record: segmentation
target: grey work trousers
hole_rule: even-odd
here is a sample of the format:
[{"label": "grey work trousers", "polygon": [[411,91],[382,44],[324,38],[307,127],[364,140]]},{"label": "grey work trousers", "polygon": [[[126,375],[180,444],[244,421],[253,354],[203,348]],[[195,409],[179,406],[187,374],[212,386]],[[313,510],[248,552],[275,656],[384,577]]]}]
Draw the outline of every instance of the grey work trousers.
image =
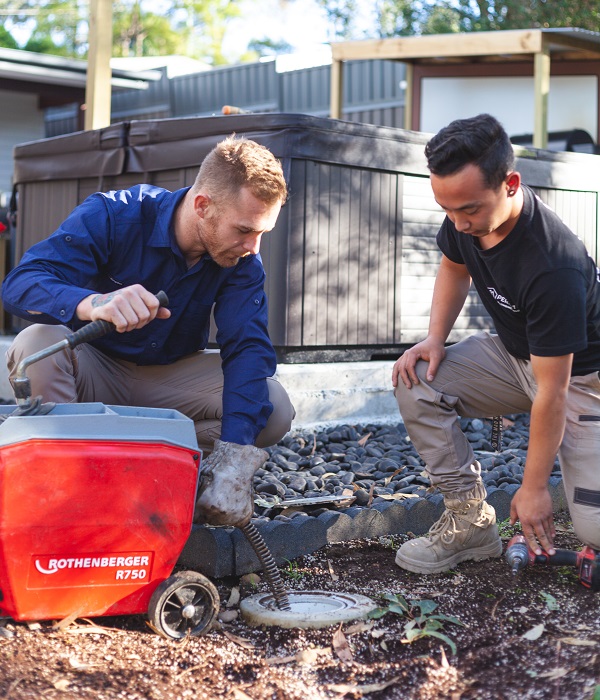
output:
[{"label": "grey work trousers", "polygon": [[[174,409],[193,419],[199,446],[206,454],[212,451],[214,442],[221,434],[223,379],[219,352],[213,351],[201,351],[168,365],[139,366],[130,362],[109,357],[88,344],[83,344],[72,350],[66,349],[29,366],[26,373],[30,380],[33,396],[41,395],[44,401],[60,403],[87,402],[101,402],[108,405],[123,405]],[[10,377],[14,376],[19,362],[24,358],[62,340],[71,331],[63,326],[35,324],[19,333],[7,352],[7,363]],[[285,389],[274,378],[268,378],[269,399],[273,405],[273,411],[266,425],[257,438],[256,446],[264,447],[276,444],[290,429],[295,413]]]},{"label": "grey work trousers", "polygon": [[[470,444],[460,427],[459,417],[484,417],[529,412],[536,393],[536,384],[530,361],[518,359],[509,354],[497,336],[484,333],[478,333],[448,348],[434,380],[428,383],[425,379],[428,365],[425,361],[418,362],[416,368],[420,383],[408,390],[401,381],[395,392],[401,414],[412,442],[426,464],[432,483],[444,493],[459,492],[471,489],[479,475],[480,469]],[[565,432],[558,454],[566,496],[575,531],[580,541],[600,550],[600,382],[598,372],[587,375],[571,377],[569,388]]]}]

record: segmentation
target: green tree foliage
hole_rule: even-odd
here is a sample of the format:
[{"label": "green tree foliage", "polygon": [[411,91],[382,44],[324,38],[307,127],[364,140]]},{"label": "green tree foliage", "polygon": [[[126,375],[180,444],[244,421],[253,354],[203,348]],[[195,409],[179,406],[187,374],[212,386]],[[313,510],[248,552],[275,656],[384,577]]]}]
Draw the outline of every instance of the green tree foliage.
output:
[{"label": "green tree foliage", "polygon": [[357,0],[317,0],[329,22],[334,40],[355,39],[377,36],[386,37],[441,33],[536,28],[555,28],[576,27],[597,31],[600,27],[600,0],[509,0],[503,3],[492,0],[432,0],[413,1],[409,0],[377,0],[372,4],[371,27],[360,26],[356,20]]},{"label": "green tree foliage", "polygon": [[187,41],[186,55],[217,65],[226,64],[227,60],[222,52],[223,40],[229,21],[240,16],[240,6],[241,0],[171,0],[172,8],[169,14],[177,20],[176,26]]},{"label": "green tree foliage", "polygon": [[17,42],[8,30],[2,25],[0,25],[0,47],[5,48],[16,49],[20,48]]},{"label": "green tree foliage", "polygon": [[356,34],[356,28],[357,0],[317,0],[317,5],[324,10],[330,27],[330,34],[334,40],[345,40],[355,38]]},{"label": "green tree foliage", "polygon": [[[221,47],[228,22],[240,14],[239,7],[241,0],[116,0],[113,4],[113,56],[150,56],[180,53],[215,64],[226,63]],[[5,31],[7,25],[29,30],[30,36],[26,46],[18,48],[72,57],[86,58],[88,48],[89,0],[0,0],[0,13]]]}]

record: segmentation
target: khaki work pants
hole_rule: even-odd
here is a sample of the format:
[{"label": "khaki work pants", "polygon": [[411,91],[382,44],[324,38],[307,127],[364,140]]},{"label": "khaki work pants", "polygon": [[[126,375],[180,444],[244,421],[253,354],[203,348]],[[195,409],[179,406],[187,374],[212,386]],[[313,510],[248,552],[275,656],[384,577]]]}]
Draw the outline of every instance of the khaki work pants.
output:
[{"label": "khaki work pants", "polygon": [[[484,333],[479,333],[447,348],[444,359],[433,382],[426,383],[427,362],[420,361],[416,367],[420,383],[409,390],[400,382],[395,392],[401,414],[412,442],[426,464],[432,483],[444,493],[465,491],[472,488],[479,475],[480,469],[470,444],[460,427],[459,417],[484,417],[529,412],[536,393],[536,384],[530,361],[518,359],[509,354],[497,336]],[[598,372],[589,375],[572,377],[569,389],[565,433],[558,453],[566,496],[575,531],[580,541],[600,550],[600,382]]]},{"label": "khaki work pants", "polygon": [[[82,344],[73,350],[67,349],[30,365],[27,370],[33,396],[41,395],[44,401],[60,403],[87,402],[100,402],[107,404],[176,409],[194,421],[199,446],[206,454],[210,453],[221,432],[223,377],[219,352],[203,351],[185,357],[170,365],[141,366],[122,360],[109,357],[88,344]],[[71,331],[63,326],[35,324],[20,332],[7,352],[7,361],[10,377],[14,376],[19,362],[24,358],[62,340]],[[266,426],[257,438],[256,446],[264,447],[276,444],[290,429],[295,413],[286,391],[274,378],[268,378],[269,398],[274,408]]]}]

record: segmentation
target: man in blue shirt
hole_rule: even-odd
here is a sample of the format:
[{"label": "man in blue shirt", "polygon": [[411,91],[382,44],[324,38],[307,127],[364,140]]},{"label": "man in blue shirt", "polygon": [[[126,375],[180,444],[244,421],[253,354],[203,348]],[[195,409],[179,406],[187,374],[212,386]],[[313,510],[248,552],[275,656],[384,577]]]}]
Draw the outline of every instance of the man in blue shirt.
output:
[{"label": "man in blue shirt", "polygon": [[[178,409],[194,420],[199,446],[207,453],[195,520],[214,524],[244,525],[252,516],[252,477],[268,456],[261,448],[276,443],[289,430],[294,412],[285,390],[273,378],[277,360],[267,332],[267,303],[264,290],[265,274],[259,254],[261,236],[273,228],[288,193],[281,166],[268,149],[248,139],[229,137],[217,145],[205,158],[192,187],[172,192],[148,185],[93,195],[80,204],[50,237],[32,247],[2,284],[3,303],[8,312],[36,323],[19,334],[6,356],[12,377],[21,359],[56,342],[86,322],[102,319],[113,323],[117,332],[31,365],[28,372],[33,394],[55,402],[97,402]],[[213,307],[220,354],[206,350]],[[168,293],[169,309],[160,307],[155,295],[160,289]]]}]

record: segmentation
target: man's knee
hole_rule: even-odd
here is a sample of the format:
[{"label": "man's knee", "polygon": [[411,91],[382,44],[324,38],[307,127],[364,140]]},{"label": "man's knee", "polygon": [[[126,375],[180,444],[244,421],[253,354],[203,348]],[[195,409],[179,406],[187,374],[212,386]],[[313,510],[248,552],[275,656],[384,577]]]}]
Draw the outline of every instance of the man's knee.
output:
[{"label": "man's knee", "polygon": [[273,411],[266,425],[257,438],[256,443],[256,447],[265,447],[277,444],[291,428],[292,422],[295,416],[295,410],[286,391],[278,381],[270,377],[267,381],[269,392],[269,399],[273,406]]},{"label": "man's knee", "polygon": [[596,550],[600,551],[600,509],[596,509],[596,517],[577,517],[577,514],[572,514],[573,526],[574,531],[577,537],[583,544],[591,547]]},{"label": "man's knee", "polygon": [[6,354],[8,368],[12,371],[21,360],[50,346],[63,340],[70,331],[67,327],[60,325],[33,324],[24,329],[18,334],[9,348]]}]

